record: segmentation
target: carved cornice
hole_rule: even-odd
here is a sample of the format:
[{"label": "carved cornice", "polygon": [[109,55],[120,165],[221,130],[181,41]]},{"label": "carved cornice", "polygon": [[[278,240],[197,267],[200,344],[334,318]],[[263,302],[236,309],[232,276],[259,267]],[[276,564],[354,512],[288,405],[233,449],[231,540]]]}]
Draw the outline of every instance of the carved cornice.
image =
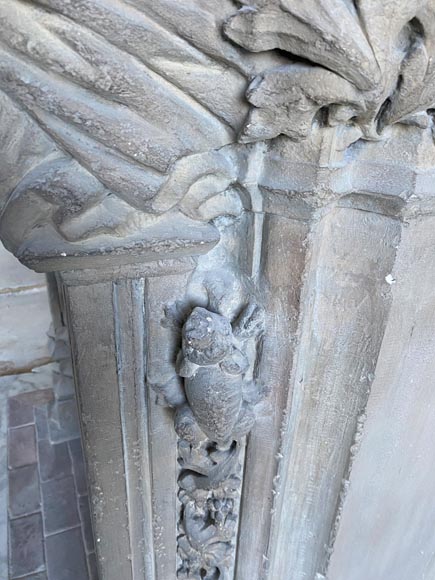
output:
[{"label": "carved cornice", "polygon": [[244,127],[241,138],[245,142],[270,139],[282,134],[296,140],[308,138],[314,126],[345,126],[349,130],[348,142],[364,139],[378,139],[385,126],[400,122],[430,125],[426,113],[435,104],[435,5],[433,0],[399,0],[392,2],[377,0],[306,0],[302,2],[290,0],[246,0],[242,9],[225,24],[225,33],[232,40],[249,51],[258,53],[276,49],[288,55],[288,63],[282,66],[266,69],[251,82],[247,92],[247,97],[252,106],[248,120]]}]

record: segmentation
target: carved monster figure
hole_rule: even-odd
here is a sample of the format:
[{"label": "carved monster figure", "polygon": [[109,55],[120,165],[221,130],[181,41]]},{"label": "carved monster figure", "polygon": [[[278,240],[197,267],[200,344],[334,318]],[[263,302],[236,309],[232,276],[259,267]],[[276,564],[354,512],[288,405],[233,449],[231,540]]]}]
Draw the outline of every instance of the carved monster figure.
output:
[{"label": "carved monster figure", "polygon": [[179,578],[190,579],[225,580],[231,577],[241,484],[242,438],[250,432],[255,420],[254,405],[259,396],[254,381],[245,379],[250,367],[247,342],[261,333],[263,325],[263,310],[251,302],[232,325],[226,317],[201,307],[195,307],[183,325],[182,334],[182,347],[177,360],[177,372],[184,380],[186,403],[178,407],[175,418],[175,427],[179,438],[179,461],[181,469],[179,479],[179,499],[182,505],[179,527],[178,549],[181,563],[178,573]]},{"label": "carved monster figure", "polygon": [[[229,321],[224,317],[200,307],[195,308],[184,325],[182,335],[182,347],[178,360],[178,374],[185,379],[184,383],[187,400],[192,413],[200,429],[213,441],[224,447],[228,447],[234,439],[239,439],[249,432],[254,422],[252,404],[244,399],[244,386],[243,375],[249,367],[248,359],[238,346],[242,340],[255,331],[261,317],[261,311],[255,306],[249,306],[243,314],[243,319],[250,322],[251,330],[245,329],[245,335],[241,334],[238,326],[233,330]],[[177,414],[177,429],[183,431],[185,423],[190,420],[188,410],[184,409]]]}]

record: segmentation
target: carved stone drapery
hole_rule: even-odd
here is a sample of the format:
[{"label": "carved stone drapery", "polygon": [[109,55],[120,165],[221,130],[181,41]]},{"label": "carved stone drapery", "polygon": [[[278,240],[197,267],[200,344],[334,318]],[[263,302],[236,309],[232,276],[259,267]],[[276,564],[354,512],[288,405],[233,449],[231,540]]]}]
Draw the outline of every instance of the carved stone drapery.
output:
[{"label": "carved stone drapery", "polygon": [[7,247],[29,268],[55,273],[70,334],[90,489],[101,580],[171,580],[176,578],[218,580],[318,580],[326,576],[378,358],[387,323],[402,228],[434,211],[435,146],[433,139],[434,0],[304,0],[221,1],[131,0],[0,0],[0,131],[2,147],[0,177],[0,234]]}]

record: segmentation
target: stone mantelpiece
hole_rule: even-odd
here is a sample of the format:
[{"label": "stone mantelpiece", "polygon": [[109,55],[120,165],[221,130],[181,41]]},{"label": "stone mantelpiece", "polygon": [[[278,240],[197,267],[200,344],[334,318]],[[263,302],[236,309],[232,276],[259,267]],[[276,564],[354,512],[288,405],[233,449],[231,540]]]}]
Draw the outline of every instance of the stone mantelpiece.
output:
[{"label": "stone mantelpiece", "polygon": [[219,2],[196,0],[186,4],[170,0],[89,0],[77,1],[0,2],[2,23],[0,78],[3,154],[0,230],[4,243],[26,266],[55,274],[69,331],[88,471],[101,580],[201,580],[318,580],[326,576],[365,419],[365,411],[388,321],[394,285],[396,256],[406,224],[434,212],[433,72],[433,1],[306,1]]}]

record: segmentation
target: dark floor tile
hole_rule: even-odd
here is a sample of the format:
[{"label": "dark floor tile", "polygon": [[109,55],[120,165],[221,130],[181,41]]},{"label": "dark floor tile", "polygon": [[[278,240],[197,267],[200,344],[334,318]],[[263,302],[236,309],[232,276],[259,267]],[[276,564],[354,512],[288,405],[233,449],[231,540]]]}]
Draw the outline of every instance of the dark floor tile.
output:
[{"label": "dark floor tile", "polygon": [[49,440],[45,439],[38,442],[39,460],[39,466],[41,478],[42,481],[48,481],[54,479],[61,479],[72,474],[71,461],[67,443],[51,444]]},{"label": "dark floor tile", "polygon": [[88,496],[80,496],[78,500],[79,509],[82,526],[83,534],[85,542],[85,548],[87,553],[93,552],[95,549],[94,542],[91,519]]},{"label": "dark floor tile", "polygon": [[89,576],[89,580],[99,580],[97,561],[95,553],[92,553],[88,555],[88,562]]},{"label": "dark floor tile", "polygon": [[74,477],[70,476],[62,479],[57,479],[42,483],[43,510],[45,527],[45,534],[52,534],[81,524],[78,512],[75,488],[73,478]]},{"label": "dark floor tile", "polygon": [[22,426],[28,424],[33,423],[33,404],[31,404],[27,401],[22,399],[18,397],[13,397],[8,400],[9,424],[10,427]]},{"label": "dark floor tile", "polygon": [[88,580],[88,573],[80,528],[66,531],[46,538],[47,567],[48,573],[48,580]]},{"label": "dark floor tile", "polygon": [[9,562],[10,576],[12,579],[37,572],[44,569],[44,560],[43,537],[42,520],[40,514],[34,514],[10,521],[10,564]]},{"label": "dark floor tile", "polygon": [[34,422],[33,408],[47,403],[53,398],[53,393],[52,389],[47,389],[23,393],[8,399],[9,419],[9,427],[15,427],[32,423]]},{"label": "dark floor tile", "polygon": [[79,495],[84,495],[88,493],[85,465],[83,455],[81,441],[80,439],[75,439],[68,442],[68,445],[70,450],[73,466],[74,477],[75,479],[77,491]]},{"label": "dark floor tile", "polygon": [[36,463],[37,459],[36,450],[35,429],[33,425],[9,429],[9,440],[8,444],[9,450],[9,468],[15,468],[31,464]]},{"label": "dark floor tile", "polygon": [[37,465],[33,465],[27,466],[12,470],[9,475],[9,509],[10,517],[14,518],[40,510],[40,496],[39,481]]},{"label": "dark floor tile", "polygon": [[58,400],[66,400],[75,397],[75,389],[73,376],[72,363],[69,350],[69,345],[65,344],[66,347],[61,355],[54,357],[59,361],[58,366],[58,370],[53,373],[53,385],[54,391]]}]

